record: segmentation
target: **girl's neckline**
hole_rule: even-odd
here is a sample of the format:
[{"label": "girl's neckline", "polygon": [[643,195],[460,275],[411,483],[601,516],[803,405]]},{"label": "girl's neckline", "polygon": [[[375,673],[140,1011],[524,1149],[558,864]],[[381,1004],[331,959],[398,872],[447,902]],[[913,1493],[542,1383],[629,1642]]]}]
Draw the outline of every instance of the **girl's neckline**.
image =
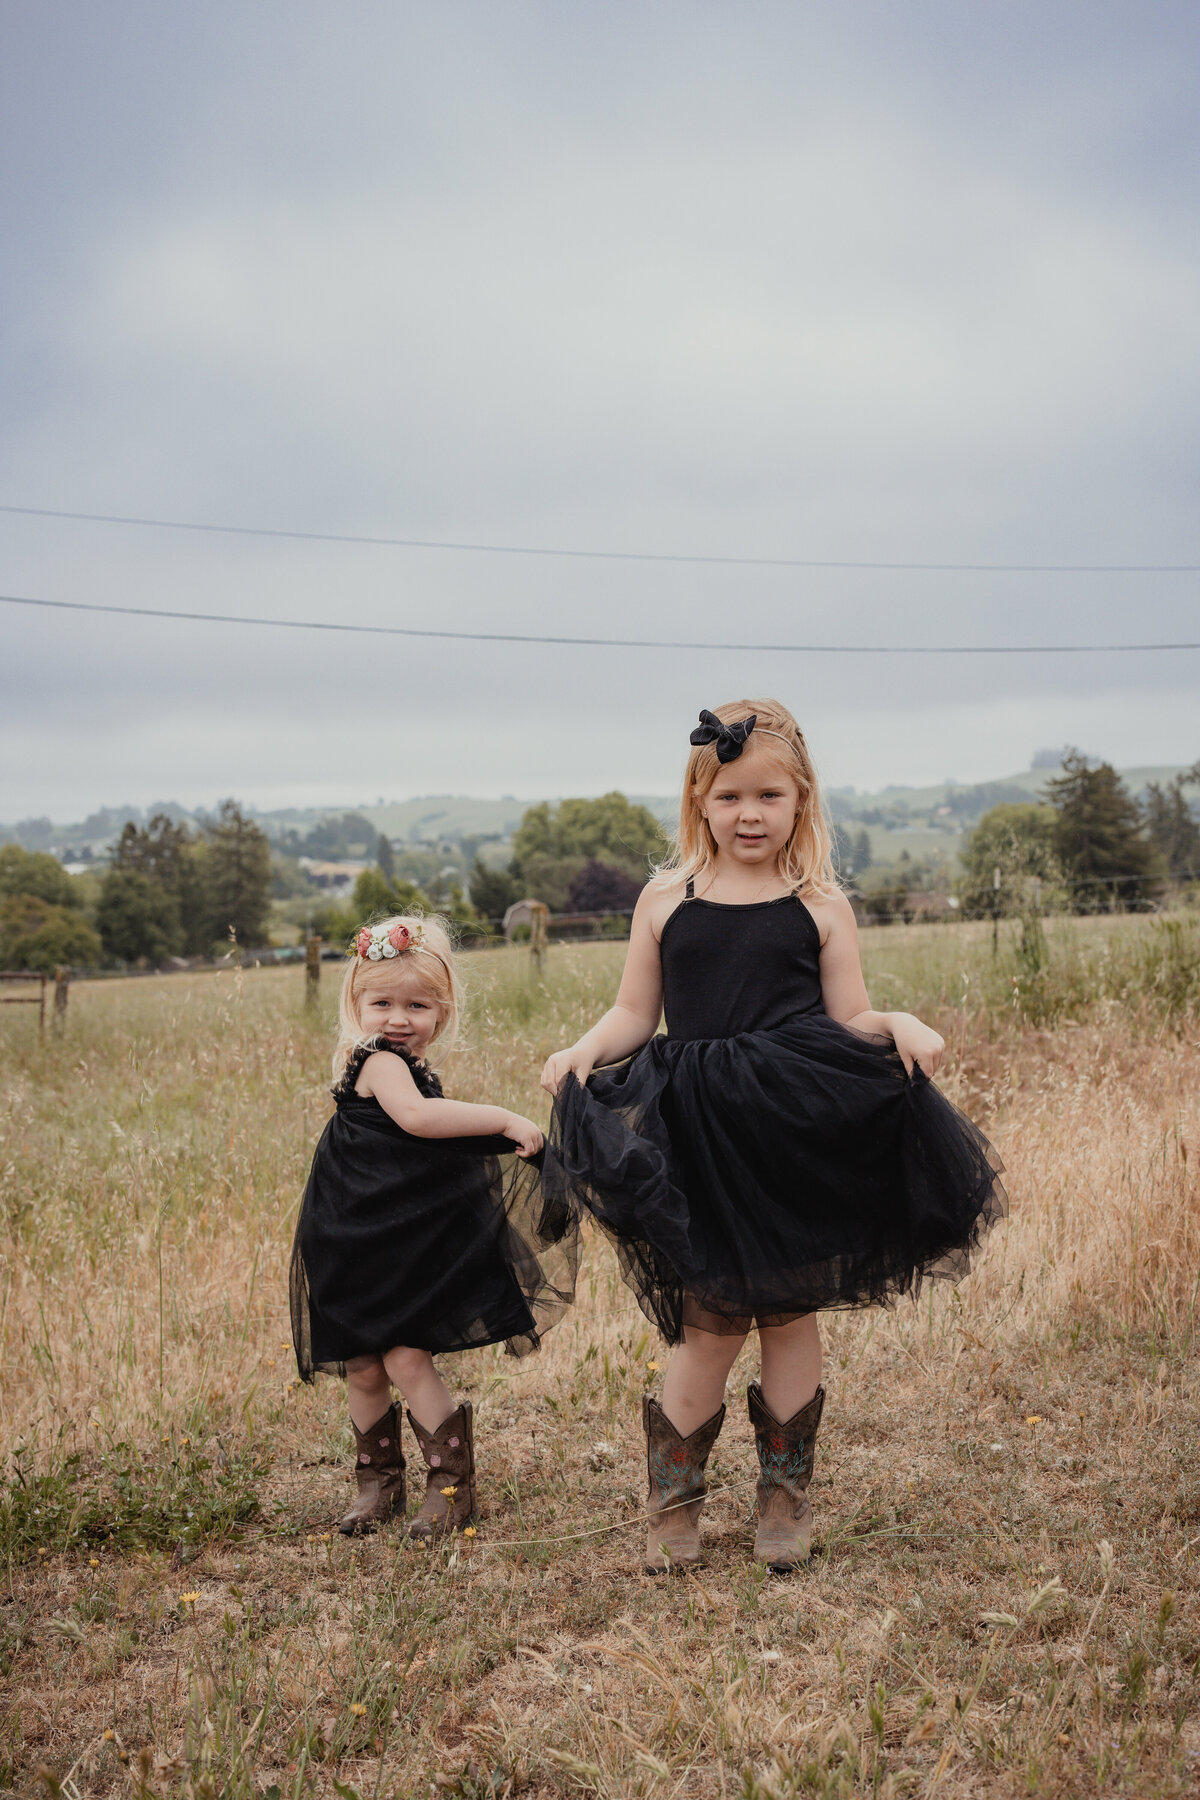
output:
[{"label": "girl's neckline", "polygon": [[721,910],[750,910],[779,905],[792,899],[804,904],[796,889],[786,893],[769,900],[745,902],[727,902],[715,901],[703,896],[693,894],[685,897],[685,902],[697,903]]}]

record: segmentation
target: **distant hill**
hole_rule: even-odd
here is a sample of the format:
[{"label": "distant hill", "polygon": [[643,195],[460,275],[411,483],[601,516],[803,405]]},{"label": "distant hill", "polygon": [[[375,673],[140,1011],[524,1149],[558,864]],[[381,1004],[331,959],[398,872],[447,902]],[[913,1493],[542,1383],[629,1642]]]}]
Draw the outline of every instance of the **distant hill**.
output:
[{"label": "distant hill", "polygon": [[[302,836],[328,816],[350,811],[367,819],[375,832],[413,843],[488,837],[507,839],[515,831],[527,807],[538,802],[509,796],[494,799],[441,795],[370,804],[347,802],[340,807],[261,809],[247,803],[246,810],[275,839],[292,829]],[[875,831],[945,835],[958,835],[1000,800],[1035,799],[1054,770],[1039,768],[1019,771],[995,781],[971,784],[944,783],[925,788],[890,786],[871,792],[839,787],[827,791],[831,812],[842,824],[866,826]],[[0,826],[0,842],[16,840],[28,849],[100,853],[119,834],[126,820],[142,826],[158,811],[200,827],[209,815],[169,801],[146,806],[106,806],[76,823],[59,823],[43,817]],[[1139,794],[1150,781],[1167,782],[1184,766],[1138,766],[1118,771],[1132,791]],[[677,796],[629,795],[670,827],[678,816]]]},{"label": "distant hill", "polygon": [[[874,792],[860,792],[852,788],[830,788],[827,797],[837,815],[854,816],[864,811],[882,807],[900,807],[915,817],[935,812],[937,807],[957,801],[956,809],[977,817],[1000,798],[1035,800],[1058,769],[1041,768],[1020,771],[993,781],[971,784],[959,784],[949,780],[936,786],[920,788],[891,785]],[[1139,795],[1150,782],[1163,784],[1182,772],[1187,765],[1140,765],[1119,769],[1118,774],[1133,793]],[[992,797],[1000,788],[1012,792]]]}]

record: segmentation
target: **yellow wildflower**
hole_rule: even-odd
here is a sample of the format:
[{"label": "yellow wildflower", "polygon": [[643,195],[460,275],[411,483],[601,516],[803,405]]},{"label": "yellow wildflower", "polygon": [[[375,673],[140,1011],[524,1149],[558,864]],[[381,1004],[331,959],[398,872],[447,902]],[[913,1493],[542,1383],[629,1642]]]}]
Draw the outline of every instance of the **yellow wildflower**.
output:
[{"label": "yellow wildflower", "polygon": [[1042,1415],[1032,1414],[1026,1416],[1025,1423],[1029,1426],[1033,1426],[1044,1422]]},{"label": "yellow wildflower", "polygon": [[446,1497],[453,1497],[457,1492],[457,1486],[446,1486],[440,1490],[441,1494]]},{"label": "yellow wildflower", "polygon": [[89,1560],[89,1567],[94,1569],[99,1567],[99,1559],[94,1557]]},{"label": "yellow wildflower", "polygon": [[201,1594],[199,1590],[184,1592],[179,1597],[179,1604],[187,1606],[193,1605],[201,1598]]},{"label": "yellow wildflower", "polygon": [[476,1535],[476,1527],[472,1525],[464,1528],[462,1535],[466,1538],[474,1538]]},{"label": "yellow wildflower", "polygon": [[356,1702],[350,1704],[349,1711],[356,1716],[364,1716],[367,1711],[367,1707],[361,1703]]}]

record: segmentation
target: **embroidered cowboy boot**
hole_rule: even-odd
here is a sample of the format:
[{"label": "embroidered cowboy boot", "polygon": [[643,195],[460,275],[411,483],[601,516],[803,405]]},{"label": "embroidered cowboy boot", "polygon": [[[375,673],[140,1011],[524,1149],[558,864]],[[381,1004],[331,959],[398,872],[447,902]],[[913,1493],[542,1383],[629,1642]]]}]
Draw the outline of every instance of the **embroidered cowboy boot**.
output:
[{"label": "embroidered cowboy boot", "polygon": [[476,1512],[476,1491],[473,1440],[472,1403],[466,1400],[433,1432],[427,1431],[408,1411],[408,1418],[428,1470],[425,1498],[418,1514],[409,1527],[409,1536],[419,1542],[428,1542],[438,1535],[462,1529],[474,1519]]},{"label": "embroidered cowboy boot", "polygon": [[401,1444],[401,1419],[395,1404],[365,1433],[355,1428],[357,1497],[338,1524],[339,1531],[348,1536],[371,1531],[397,1513],[403,1514],[407,1500],[405,1465]]},{"label": "embroidered cowboy boot", "polygon": [[815,1441],[826,1393],[819,1386],[813,1399],[785,1423],[780,1423],[765,1405],[760,1384],[755,1382],[748,1389],[748,1412],[755,1431],[760,1473],[757,1488],[758,1523],[753,1556],[775,1572],[789,1572],[809,1558],[813,1514],[806,1494],[812,1477]]},{"label": "embroidered cowboy boot", "polygon": [[652,1574],[696,1564],[700,1558],[699,1523],[707,1490],[704,1478],[705,1467],[722,1426],[726,1410],[724,1406],[684,1440],[656,1400],[647,1395],[643,1399],[643,1422],[646,1436],[649,1485],[646,1569]]}]

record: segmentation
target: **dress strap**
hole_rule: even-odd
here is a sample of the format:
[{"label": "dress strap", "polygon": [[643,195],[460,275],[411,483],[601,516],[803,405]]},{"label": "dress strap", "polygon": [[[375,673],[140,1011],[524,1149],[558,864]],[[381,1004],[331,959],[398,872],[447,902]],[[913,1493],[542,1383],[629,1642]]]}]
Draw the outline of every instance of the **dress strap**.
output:
[{"label": "dress strap", "polygon": [[690,900],[694,897],[694,878],[690,876],[687,880],[685,890],[685,899]]}]

